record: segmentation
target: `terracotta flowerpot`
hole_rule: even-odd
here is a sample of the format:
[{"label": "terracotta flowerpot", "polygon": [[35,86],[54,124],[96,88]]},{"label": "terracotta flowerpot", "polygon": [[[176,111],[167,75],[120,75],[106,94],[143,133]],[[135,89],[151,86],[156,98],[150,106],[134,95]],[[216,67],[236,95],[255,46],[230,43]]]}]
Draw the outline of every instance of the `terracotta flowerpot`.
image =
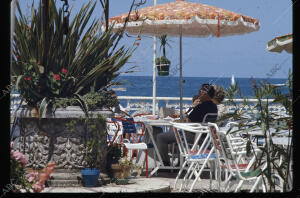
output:
[{"label": "terracotta flowerpot", "polygon": [[114,178],[122,179],[126,179],[130,177],[131,175],[130,170],[131,170],[130,166],[126,166],[121,168],[122,167],[118,164],[112,164],[111,166],[111,170],[112,168]]}]

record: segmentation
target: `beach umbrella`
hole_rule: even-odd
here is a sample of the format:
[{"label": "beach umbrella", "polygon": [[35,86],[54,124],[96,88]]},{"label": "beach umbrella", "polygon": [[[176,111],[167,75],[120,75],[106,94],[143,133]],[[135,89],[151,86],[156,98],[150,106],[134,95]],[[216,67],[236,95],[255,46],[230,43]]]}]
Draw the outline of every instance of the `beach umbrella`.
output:
[{"label": "beach umbrella", "polygon": [[266,47],[268,51],[281,53],[284,49],[287,53],[292,53],[293,46],[293,35],[291,34],[287,34],[285,35],[276,37],[267,43],[267,47]]},{"label": "beach umbrella", "polygon": [[[182,0],[176,0],[175,2],[160,4],[139,9],[130,13],[128,22],[126,25],[126,31],[130,34],[136,34],[160,36],[166,34],[169,36],[179,36],[180,54],[179,56],[180,64],[179,70],[180,74],[180,111],[181,119],[183,114],[182,111],[182,36],[192,37],[225,36],[248,33],[259,30],[260,25],[257,19],[216,7],[198,3],[189,2]],[[110,25],[114,24],[113,30],[117,30],[123,27],[128,13],[125,13],[118,16],[113,17],[109,19]]]}]

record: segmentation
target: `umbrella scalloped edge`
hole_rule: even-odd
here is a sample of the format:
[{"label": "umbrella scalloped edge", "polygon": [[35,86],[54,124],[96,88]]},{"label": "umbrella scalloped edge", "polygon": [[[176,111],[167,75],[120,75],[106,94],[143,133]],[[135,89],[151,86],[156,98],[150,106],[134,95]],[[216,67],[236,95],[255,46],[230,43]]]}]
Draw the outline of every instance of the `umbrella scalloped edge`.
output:
[{"label": "umbrella scalloped edge", "polygon": [[[186,32],[183,36],[190,36],[203,37],[213,35],[217,32],[218,20],[214,19],[205,19],[199,18],[197,15],[189,19],[185,19],[179,20],[180,19],[166,20],[152,20],[146,19],[143,21],[132,21],[127,23],[126,29],[129,33],[136,34],[143,33],[141,34],[160,35],[164,33],[154,33],[154,28],[150,26],[155,26],[160,25],[164,26],[166,31],[168,29],[168,25],[175,25],[173,24],[181,25],[185,29],[189,29],[192,31],[191,27],[193,26],[197,32],[197,33],[190,32],[190,33]],[[237,20],[233,21],[225,20],[219,20],[219,23],[221,31],[221,36],[224,36],[238,34],[242,34],[245,32],[249,33],[254,31],[258,31],[260,27],[259,23],[255,24],[245,21],[241,15]],[[124,27],[124,23],[115,23],[113,29],[115,31],[123,27]],[[200,31],[201,33],[201,28],[206,28],[204,29],[210,28],[210,30],[215,29],[212,31],[205,31],[208,33],[198,34]],[[236,27],[236,32],[232,31],[224,31],[227,30],[234,30],[233,27]],[[178,32],[173,34],[174,35],[178,36],[180,33]],[[148,28],[151,32],[147,32],[146,28]],[[172,34],[165,32],[172,36]],[[110,23],[111,26],[114,22]],[[104,26],[101,27],[104,28]]]}]

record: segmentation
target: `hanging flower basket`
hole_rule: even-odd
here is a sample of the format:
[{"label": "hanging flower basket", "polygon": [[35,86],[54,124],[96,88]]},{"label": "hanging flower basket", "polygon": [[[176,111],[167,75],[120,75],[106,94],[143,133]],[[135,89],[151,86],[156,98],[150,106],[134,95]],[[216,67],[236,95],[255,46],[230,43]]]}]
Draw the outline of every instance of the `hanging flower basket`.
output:
[{"label": "hanging flower basket", "polygon": [[165,56],[161,56],[163,57],[156,58],[156,66],[158,71],[158,75],[161,76],[168,76],[169,74],[170,62]]}]

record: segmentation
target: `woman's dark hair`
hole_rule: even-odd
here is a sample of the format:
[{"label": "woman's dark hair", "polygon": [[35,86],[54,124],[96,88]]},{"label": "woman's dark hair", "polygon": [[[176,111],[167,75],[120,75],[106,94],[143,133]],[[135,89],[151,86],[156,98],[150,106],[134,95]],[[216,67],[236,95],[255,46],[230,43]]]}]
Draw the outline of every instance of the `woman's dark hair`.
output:
[{"label": "woman's dark hair", "polygon": [[200,95],[194,95],[192,99],[192,103],[193,102],[200,97],[198,96]]},{"label": "woman's dark hair", "polygon": [[211,99],[212,97],[213,99],[215,92],[214,87],[210,84],[202,84],[201,88],[199,89],[202,90],[203,90],[207,92]]}]

